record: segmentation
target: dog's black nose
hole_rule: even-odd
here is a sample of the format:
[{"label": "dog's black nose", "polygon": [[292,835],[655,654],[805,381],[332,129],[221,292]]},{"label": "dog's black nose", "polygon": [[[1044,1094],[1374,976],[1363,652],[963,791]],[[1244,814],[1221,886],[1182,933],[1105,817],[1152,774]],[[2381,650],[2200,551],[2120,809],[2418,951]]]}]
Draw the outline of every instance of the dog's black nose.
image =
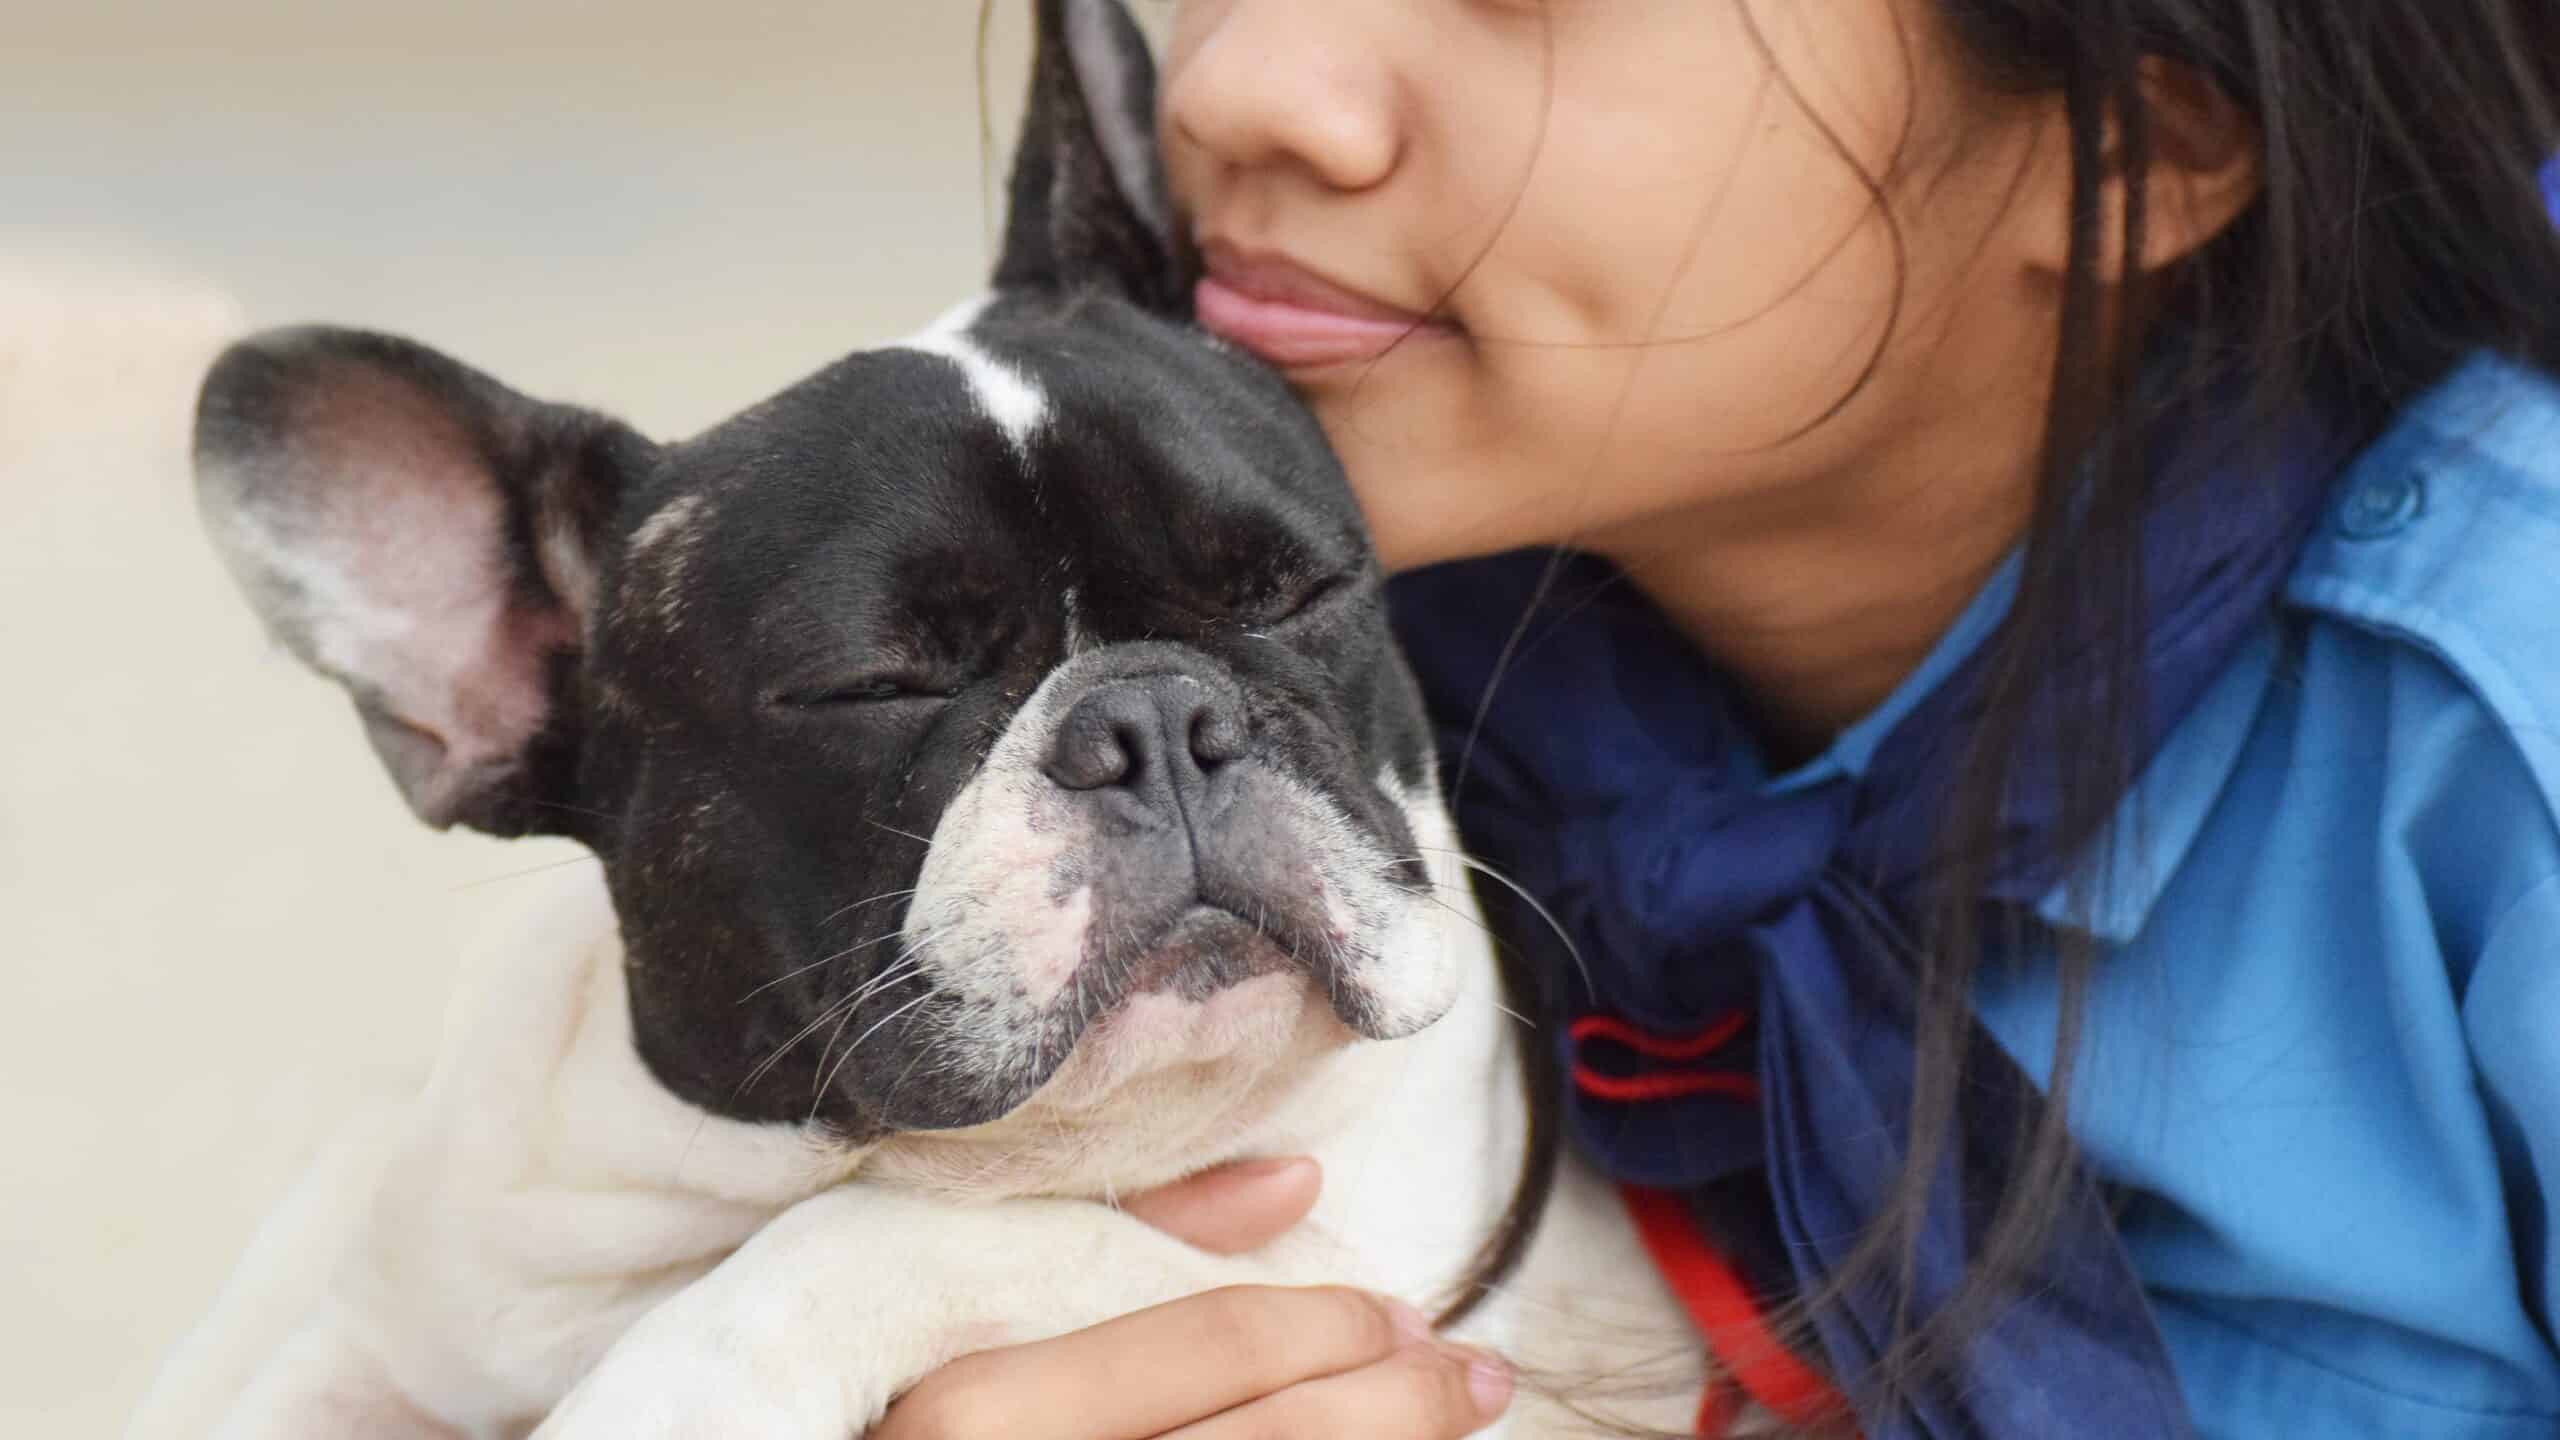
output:
[{"label": "dog's black nose", "polygon": [[1241,704],[1229,691],[1192,676],[1176,673],[1139,676],[1105,682],[1075,701],[1058,729],[1044,771],[1062,789],[1111,795],[1117,808],[1161,823],[1185,816],[1196,822],[1215,808],[1224,789],[1216,780],[1245,750],[1246,730]]}]

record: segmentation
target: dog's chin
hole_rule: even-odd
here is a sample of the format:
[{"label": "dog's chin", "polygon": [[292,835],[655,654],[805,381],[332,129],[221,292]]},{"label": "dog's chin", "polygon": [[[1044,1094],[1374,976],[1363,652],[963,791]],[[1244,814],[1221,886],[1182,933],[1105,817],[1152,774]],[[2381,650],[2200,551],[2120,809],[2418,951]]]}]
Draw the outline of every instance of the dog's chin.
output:
[{"label": "dog's chin", "polygon": [[1062,1061],[1023,1099],[961,1125],[915,1126],[888,1139],[865,1163],[881,1177],[965,1199],[1034,1194],[1103,1194],[1184,1174],[1295,1091],[1325,1060],[1362,1038],[1339,1019],[1319,982],[1295,967],[1278,966],[1202,992],[1197,978],[1177,963],[1165,965],[1158,983],[1136,991],[1086,1027]]},{"label": "dog's chin", "polygon": [[1122,963],[1100,962],[1112,972],[1111,995],[1099,1024],[1108,1025],[1138,1000],[1165,995],[1205,1003],[1250,980],[1305,967],[1278,944],[1232,912],[1201,903],[1179,917],[1135,959]]},{"label": "dog's chin", "polygon": [[[1454,1000],[1455,972],[1441,961],[1429,927],[1391,922],[1372,938],[1310,940],[1267,910],[1249,922],[1231,908],[1199,903],[1123,952],[1092,952],[1050,1004],[1007,1021],[961,1007],[957,1023],[923,1022],[936,1039],[909,1061],[889,1046],[883,1063],[900,1075],[929,1074],[932,1083],[893,1086],[887,1104],[871,1106],[872,1129],[955,1150],[1022,1144],[1033,1131],[1091,1139],[1106,1132],[1153,1133],[1169,1115],[1243,1117],[1355,1042],[1395,1040],[1429,1027]],[[1401,919],[1430,919],[1417,908]]]},{"label": "dog's chin", "polygon": [[1063,1064],[1027,1105],[1049,1113],[1090,1113],[1137,1103],[1159,1083],[1216,1088],[1223,1079],[1245,1079],[1342,1046],[1356,1037],[1338,1021],[1305,975],[1276,970],[1225,985],[1203,996],[1170,986],[1139,992],[1090,1027]]},{"label": "dog's chin", "polygon": [[1110,964],[1109,994],[1094,1019],[1073,1035],[1063,1057],[1022,1102],[1051,1112],[1093,1110],[1118,1103],[1129,1088],[1155,1076],[1176,1076],[1184,1084],[1200,1084],[1220,1071],[1255,1072],[1304,1060],[1362,1039],[1396,1039],[1421,1025],[1389,1023],[1390,1011],[1356,979],[1341,973],[1337,956],[1310,954],[1227,909],[1199,904],[1175,921],[1133,961]]},{"label": "dog's chin", "polygon": [[[897,1128],[947,1130],[987,1126],[1033,1111],[1047,1119],[1141,1105],[1157,1081],[1215,1088],[1229,1075],[1254,1075],[1340,1047],[1361,1037],[1327,997],[1338,986],[1229,914],[1204,908],[1187,915],[1137,958],[1112,965],[1111,997],[1084,1016],[1071,998],[1046,1018],[1042,1039],[1011,1035],[1002,1049],[948,1066],[938,1094],[916,1097],[936,1106],[934,1114],[899,1117]],[[972,1087],[955,1072],[970,1069],[1000,1079]]]}]

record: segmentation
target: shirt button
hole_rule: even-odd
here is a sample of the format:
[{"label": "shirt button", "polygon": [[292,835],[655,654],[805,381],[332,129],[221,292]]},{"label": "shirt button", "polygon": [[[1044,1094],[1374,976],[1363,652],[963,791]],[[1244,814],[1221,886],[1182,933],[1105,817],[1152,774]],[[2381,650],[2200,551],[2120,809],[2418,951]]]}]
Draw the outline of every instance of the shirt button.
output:
[{"label": "shirt button", "polygon": [[2402,530],[2423,511],[2425,496],[2423,479],[2413,474],[2400,474],[2371,478],[2360,485],[2344,499],[2335,522],[2339,532],[2350,539],[2369,540],[2384,538]]}]

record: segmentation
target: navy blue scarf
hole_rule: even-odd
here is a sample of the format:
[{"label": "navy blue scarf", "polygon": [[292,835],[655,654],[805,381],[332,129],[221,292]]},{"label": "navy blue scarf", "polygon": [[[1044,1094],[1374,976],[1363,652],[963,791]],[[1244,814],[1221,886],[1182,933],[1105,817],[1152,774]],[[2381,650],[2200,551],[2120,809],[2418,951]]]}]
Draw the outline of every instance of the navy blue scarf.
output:
[{"label": "navy blue scarf", "polygon": [[[1691,1193],[1763,1177],[1776,1225],[1745,1267],[1808,1294],[1830,1279],[1901,1173],[1913,1092],[1915,984],[1907,956],[1951,779],[1980,706],[1981,656],[1937,656],[1941,677],[1878,738],[1861,766],[1823,781],[1765,783],[1736,701],[1698,652],[1604,564],[1540,550],[1438,567],[1395,580],[1390,603],[1440,734],[1455,814],[1471,848],[1537,898],[1573,940],[1588,974],[1553,954],[1567,1065],[1584,1079],[1565,1101],[1572,1137],[1603,1170],[1631,1185]],[[2189,1427],[2154,1320],[2096,1187],[2079,1176],[2036,1281],[1889,1415],[1862,1416],[1870,1440],[2186,1436]],[[2261,450],[2178,450],[2144,530],[2148,631],[2136,760],[2144,760],[2267,615],[2342,457],[2321,431],[2304,425],[2271,466]],[[2042,1097],[1977,1023],[1961,1110],[1935,1179],[1907,1298],[1925,1315],[1954,1295],[2007,1181],[2008,1146]],[[2052,754],[2027,757],[1986,905],[2031,908],[2066,874]],[[1856,1286],[1814,1320],[1831,1371],[1853,1395],[1895,1333],[1896,1297],[1880,1286]],[[2064,666],[2046,684],[2049,705],[2087,681]],[[1709,1047],[1737,1058],[1739,1073],[1708,1073],[1696,1062]],[[1978,605],[2006,603],[2009,570]]]}]

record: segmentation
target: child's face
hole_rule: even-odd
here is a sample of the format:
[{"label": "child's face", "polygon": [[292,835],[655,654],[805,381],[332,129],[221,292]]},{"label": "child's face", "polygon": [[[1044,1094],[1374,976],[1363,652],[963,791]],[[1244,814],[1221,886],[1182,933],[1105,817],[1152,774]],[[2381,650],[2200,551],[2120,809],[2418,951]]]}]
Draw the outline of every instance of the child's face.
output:
[{"label": "child's face", "polygon": [[[1628,557],[1694,523],[1783,524],[1802,507],[1852,503],[1839,483],[1869,472],[1880,449],[2042,405],[2049,316],[2004,239],[2007,212],[2040,149],[2028,109],[1976,91],[1942,37],[1929,0],[1175,0],[1160,123],[1177,199],[1212,260],[1202,320],[1288,368],[1341,452],[1390,567],[1566,539]],[[1363,308],[1377,318],[1431,314],[1435,323],[1388,347],[1399,327],[1335,323],[1304,312]],[[1895,311],[1897,226],[1908,271]],[[1883,177],[1889,218],[1864,177]],[[1335,287],[1308,295],[1300,271]]]}]

